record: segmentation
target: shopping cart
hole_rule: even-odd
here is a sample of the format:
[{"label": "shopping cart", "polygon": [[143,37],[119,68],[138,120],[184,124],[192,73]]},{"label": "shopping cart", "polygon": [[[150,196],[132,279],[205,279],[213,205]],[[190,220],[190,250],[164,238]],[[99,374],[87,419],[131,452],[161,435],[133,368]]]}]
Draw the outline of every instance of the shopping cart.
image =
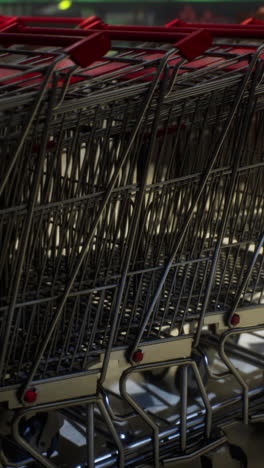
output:
[{"label": "shopping cart", "polygon": [[[4,142],[1,171],[1,309],[1,353],[0,368],[3,433],[9,442],[2,454],[2,463],[8,466],[7,456],[12,452],[11,427],[13,440],[45,467],[55,466],[44,454],[52,455],[61,423],[57,418],[48,436],[49,410],[64,411],[81,425],[86,418],[88,433],[88,464],[99,466],[140,466],[146,462],[156,466],[165,458],[185,460],[221,444],[226,439],[212,432],[212,408],[191,349],[200,345],[202,328],[209,325],[224,331],[223,341],[236,325],[256,327],[263,325],[262,216],[262,190],[263,168],[261,123],[262,117],[262,48],[227,46],[219,43],[210,48],[210,37],[206,31],[169,31],[165,28],[141,29],[100,26],[98,18],[82,24],[75,19],[66,23],[79,27],[65,30],[63,22],[56,19],[59,28],[35,26],[33,19],[2,19],[0,42],[17,47],[3,49],[4,59],[1,92],[1,137]],[[164,433],[128,392],[127,381],[134,375],[167,367],[179,368],[182,403],[181,418]],[[124,445],[114,422],[128,423],[129,417],[115,415],[108,400],[107,381],[116,372],[122,398],[152,432],[140,442],[143,454],[134,456],[135,443]],[[93,449],[94,405],[98,407],[117,448],[96,459]],[[193,372],[204,407],[189,430],[187,396],[189,367]],[[103,45],[89,63],[82,63],[87,39],[100,38]],[[142,42],[138,45],[117,44],[103,57],[109,47],[109,39]],[[262,403],[262,393],[253,392],[254,402],[251,412]],[[80,53],[71,56],[73,43],[78,45]],[[88,413],[83,416],[82,404],[88,406]],[[179,447],[170,441],[180,439]],[[242,410],[240,397],[237,413]]]}]

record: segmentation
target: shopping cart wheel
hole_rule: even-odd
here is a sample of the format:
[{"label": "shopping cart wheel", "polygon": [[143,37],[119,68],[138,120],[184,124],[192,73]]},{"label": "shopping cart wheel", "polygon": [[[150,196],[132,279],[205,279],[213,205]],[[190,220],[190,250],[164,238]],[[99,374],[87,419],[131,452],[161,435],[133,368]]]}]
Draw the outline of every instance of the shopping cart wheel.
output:
[{"label": "shopping cart wheel", "polygon": [[[205,363],[202,354],[198,352],[200,351],[194,350],[191,357],[195,362],[198,368],[198,369],[203,385],[206,386],[208,382],[208,375]],[[191,366],[188,366],[188,390],[191,395],[195,396],[200,393],[199,386],[196,379],[195,375]],[[180,367],[176,370],[175,377],[175,382],[177,389],[181,389],[181,367]]]}]

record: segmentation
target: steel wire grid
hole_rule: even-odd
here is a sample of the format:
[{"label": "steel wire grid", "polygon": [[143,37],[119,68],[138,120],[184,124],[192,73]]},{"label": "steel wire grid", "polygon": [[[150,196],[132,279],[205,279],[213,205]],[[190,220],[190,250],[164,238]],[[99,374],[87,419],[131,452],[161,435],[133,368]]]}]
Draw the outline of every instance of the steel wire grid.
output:
[{"label": "steel wire grid", "polygon": [[[87,369],[90,359],[107,348],[111,336],[111,347],[132,345],[139,335],[145,340],[160,340],[176,327],[180,336],[184,333],[184,324],[200,318],[206,301],[206,311],[231,310],[263,232],[263,166],[261,121],[263,112],[262,63],[258,64],[244,86],[244,78],[252,51],[234,56],[234,47],[226,50],[217,46],[206,56],[207,66],[203,71],[181,63],[173,79],[173,60],[160,77],[136,133],[134,132],[146,94],[150,88],[166,50],[161,50],[158,59],[149,48],[150,59],[147,63],[141,50],[117,47],[106,61],[116,69],[100,75],[100,64],[83,71],[55,71],[47,81],[44,95],[8,178],[4,175],[23,134],[23,123],[32,110],[31,101],[25,103],[24,91],[38,95],[43,78],[27,77],[27,85],[5,81],[1,119],[2,156],[1,175],[5,183],[1,191],[0,227],[2,248],[0,253],[1,277],[1,336],[6,345],[2,363],[1,384],[20,383],[25,379],[33,363],[37,361],[42,344],[54,318],[67,283],[73,279],[68,297],[61,310],[61,315],[35,372],[36,378],[46,378]],[[241,297],[241,305],[262,303],[263,289],[262,250]],[[145,323],[152,300],[163,277],[164,267],[173,254],[173,262],[150,317]],[[215,252],[220,248],[215,274],[210,285]],[[174,250],[188,218],[188,225],[180,246]],[[105,191],[115,176],[115,181],[105,204]],[[219,151],[215,152],[227,125],[228,129]],[[235,118],[230,118],[241,91]],[[115,67],[125,59],[123,72]],[[208,163],[215,155],[215,162],[208,171]],[[85,248],[85,253],[80,266],[77,262]],[[32,61],[39,66],[39,54]],[[89,245],[84,245],[91,232]],[[132,61],[140,56],[140,63]]]}]

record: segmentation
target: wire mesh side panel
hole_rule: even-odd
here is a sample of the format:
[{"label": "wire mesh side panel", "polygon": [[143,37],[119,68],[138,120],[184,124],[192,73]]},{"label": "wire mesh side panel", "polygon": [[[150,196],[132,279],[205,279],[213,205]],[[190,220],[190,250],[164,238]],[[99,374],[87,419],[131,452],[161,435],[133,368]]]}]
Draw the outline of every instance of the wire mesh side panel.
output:
[{"label": "wire mesh side panel", "polygon": [[[10,336],[4,375],[8,375],[9,362],[12,362],[12,378],[19,379],[18,375],[34,360],[35,352],[46,334],[52,317],[55,313],[59,299],[71,275],[85,240],[101,207],[104,192],[122,155],[131,131],[128,126],[135,118],[139,108],[125,99],[122,106],[127,115],[121,113],[122,104],[120,100],[110,106],[99,105],[88,111],[86,107],[68,112],[54,113],[50,120],[45,122],[45,110],[37,120],[20,156],[25,164],[24,172],[13,171],[13,178],[3,194],[1,216],[1,234],[6,250],[1,252],[1,262],[5,284],[2,296],[2,337],[5,333],[15,284],[19,283],[16,300],[16,308]],[[73,287],[74,299],[69,299],[54,338],[54,347],[50,347],[51,358],[48,363],[54,368],[53,360],[61,369],[64,364],[64,352],[68,347],[67,338],[64,345],[65,325],[69,329],[71,343],[80,332],[80,326],[83,322],[91,338],[85,337],[80,341],[82,358],[87,352],[87,340],[92,339],[88,349],[90,353],[97,343],[100,349],[105,347],[103,336],[98,340],[98,331],[91,323],[96,324],[104,335],[109,307],[105,307],[105,301],[110,301],[113,292],[110,288],[105,300],[100,300],[102,292],[86,294],[85,299],[80,301],[80,291],[91,290],[101,287],[108,292],[107,285],[114,283],[112,277],[119,272],[127,229],[130,229],[131,215],[133,208],[133,190],[136,171],[134,153],[120,171],[116,187],[92,238],[85,260]],[[16,267],[25,248],[26,252],[21,273]],[[85,312],[83,307],[86,302],[93,310],[88,309],[88,323],[84,319]],[[31,197],[33,189],[37,192],[35,203],[32,208]],[[27,246],[23,242],[23,233],[29,229]],[[19,192],[21,185],[25,191],[24,199]],[[34,213],[28,225],[30,209]],[[35,184],[37,172],[39,181],[36,189]],[[42,168],[38,167],[42,158]]]},{"label": "wire mesh side panel", "polygon": [[[35,378],[44,378],[85,370],[96,355],[106,349],[114,317],[118,314],[113,346],[130,345],[140,329],[164,272],[164,267],[173,254],[173,263],[143,334],[144,339],[160,339],[174,328],[183,335],[185,323],[199,317],[205,302],[215,250],[219,246],[221,250],[217,263],[217,270],[208,305],[210,309],[230,307],[240,284],[243,265],[247,265],[252,255],[237,246],[255,244],[263,230],[261,213],[263,200],[261,187],[263,164],[260,129],[262,109],[261,97],[256,102],[246,93],[199,196],[207,168],[214,155],[235,101],[242,81],[237,79],[235,84],[221,83],[221,88],[198,86],[194,94],[192,86],[181,85],[165,98],[160,85],[139,128],[125,162],[119,167],[140,114],[145,91],[138,93],[137,86],[130,88],[130,96],[111,98],[111,93],[101,92],[98,99],[84,89],[70,90],[62,103],[50,96],[36,117],[2,196],[0,219],[2,246],[0,261],[4,282],[1,307],[1,335],[3,340],[9,322],[8,347],[2,373],[2,385],[23,381],[36,357],[57,310],[66,285],[70,281],[88,236],[92,231],[91,239],[59,321],[41,361]],[[194,207],[184,238],[174,253],[191,207]],[[104,196],[116,171],[118,175],[108,201],[104,204]],[[254,272],[261,291],[262,263],[257,261]],[[125,281],[120,307],[116,307],[123,277]],[[10,321],[10,304],[14,303],[14,313]],[[21,269],[17,268],[22,254],[24,258]]]}]

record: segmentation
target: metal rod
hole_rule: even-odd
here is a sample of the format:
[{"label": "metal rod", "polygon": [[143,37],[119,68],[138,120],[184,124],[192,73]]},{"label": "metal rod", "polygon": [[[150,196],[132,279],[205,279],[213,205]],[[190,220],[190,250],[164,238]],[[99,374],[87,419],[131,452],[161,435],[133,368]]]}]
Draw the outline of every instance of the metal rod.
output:
[{"label": "metal rod", "polygon": [[86,429],[87,433],[86,432],[87,444],[87,468],[94,468],[94,444],[95,440],[94,427],[94,405],[95,404],[91,403],[87,405],[87,425]]},{"label": "metal rod", "polygon": [[191,461],[200,456],[204,455],[204,454],[214,450],[227,442],[227,438],[228,437],[224,436],[219,439],[213,442],[209,443],[204,447],[195,451],[190,454],[177,457],[169,458],[163,460],[163,466],[166,466],[166,464],[174,463],[180,463],[187,462]]},{"label": "metal rod", "polygon": [[125,464],[125,453],[124,449],[114,425],[112,420],[105,405],[103,400],[99,399],[97,403],[101,413],[104,418],[109,429],[117,446],[119,454],[119,462],[118,467],[120,468],[124,468]]},{"label": "metal rod", "polygon": [[187,365],[182,365],[180,370],[181,372],[181,424],[180,428],[181,434],[181,451],[184,452],[186,451],[187,435],[187,416],[188,394],[188,369]]},{"label": "metal rod", "polygon": [[206,411],[206,437],[209,441],[210,437],[212,428],[212,413],[213,415],[212,407],[211,405],[207,394],[200,374],[197,365],[195,361],[191,361],[190,366],[191,364],[198,386],[201,393],[202,399],[204,403]]}]

